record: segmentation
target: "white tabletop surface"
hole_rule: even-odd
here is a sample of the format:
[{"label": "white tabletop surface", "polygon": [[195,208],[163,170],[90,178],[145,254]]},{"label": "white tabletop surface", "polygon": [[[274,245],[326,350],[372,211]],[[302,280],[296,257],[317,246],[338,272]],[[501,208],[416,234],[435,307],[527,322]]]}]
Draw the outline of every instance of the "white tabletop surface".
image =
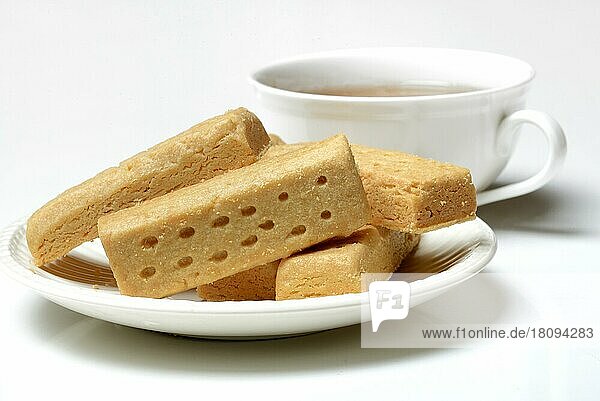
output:
[{"label": "white tabletop surface", "polygon": [[[245,78],[252,69],[281,57],[325,49],[390,45],[454,47],[494,51],[521,58],[535,66],[538,72],[528,106],[548,112],[561,122],[568,136],[569,151],[564,169],[547,187],[527,196],[480,208],[478,214],[498,233],[499,249],[489,271],[599,271],[600,263],[596,255],[600,241],[600,138],[598,116],[600,108],[600,4],[594,1],[485,1],[353,2],[320,0],[303,2],[180,2],[105,1],[101,2],[0,2],[0,226],[29,213],[62,190],[112,164],[211,115],[239,105],[256,105]],[[91,319],[52,304],[6,278],[0,276],[0,400],[61,396],[65,399],[133,398],[147,391],[146,399],[171,399],[175,396],[221,398],[229,394],[239,399],[263,399],[270,394],[280,399],[357,399],[388,395],[397,399],[528,400],[599,399],[600,352],[598,348],[465,349],[385,350],[360,349],[359,329],[353,327],[287,340],[235,343],[194,340],[150,333]],[[545,144],[534,129],[524,129],[518,150],[500,181],[526,177],[542,164]],[[598,293],[583,294],[594,308],[600,304]]]}]

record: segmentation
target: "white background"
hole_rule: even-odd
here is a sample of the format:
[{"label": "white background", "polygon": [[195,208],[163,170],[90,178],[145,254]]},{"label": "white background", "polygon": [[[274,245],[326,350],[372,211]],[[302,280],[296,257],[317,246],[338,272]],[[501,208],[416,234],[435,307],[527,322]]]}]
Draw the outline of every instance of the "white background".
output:
[{"label": "white background", "polygon": [[[258,1],[194,2],[172,1],[22,2],[1,0],[0,9],[0,226],[33,211],[59,192],[134,153],[228,108],[256,105],[245,77],[258,66],[282,57],[319,50],[373,46],[423,46],[454,47],[492,51],[523,58],[539,71],[528,104],[558,118],[568,135],[569,151],[564,169],[547,187],[533,194],[481,208],[478,214],[498,232],[499,250],[488,270],[497,272],[598,271],[600,263],[596,254],[600,240],[600,173],[598,168],[600,91],[600,3],[593,1],[353,1]],[[451,350],[360,350],[359,330],[354,327],[288,340],[242,343],[197,341],[154,334],[93,320],[63,309],[0,276],[0,399],[24,399],[61,394],[66,398],[137,397],[143,392],[160,399],[177,397],[263,399],[270,394],[280,399],[366,399],[385,395],[398,399],[599,399],[600,353],[599,348]],[[516,155],[499,181],[525,177],[541,165],[546,145],[534,129],[524,129]],[[573,294],[587,299],[592,307],[599,306],[598,293]]]}]

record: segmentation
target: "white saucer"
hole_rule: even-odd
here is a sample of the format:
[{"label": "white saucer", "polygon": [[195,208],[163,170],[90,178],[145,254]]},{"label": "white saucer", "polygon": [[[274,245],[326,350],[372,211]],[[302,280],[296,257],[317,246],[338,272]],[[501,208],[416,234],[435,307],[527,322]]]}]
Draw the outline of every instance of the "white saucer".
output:
[{"label": "white saucer", "polygon": [[[0,231],[0,270],[22,284],[34,290],[45,298],[74,311],[96,318],[132,327],[189,336],[241,339],[261,337],[279,337],[325,330],[361,323],[361,307],[368,311],[368,298],[366,293],[296,300],[273,301],[211,302],[201,301],[193,290],[164,299],[139,298],[120,295],[117,289],[110,286],[111,276],[106,257],[98,241],[84,244],[71,252],[67,258],[42,268],[32,265],[25,238],[25,220],[20,220]],[[496,239],[492,230],[480,218],[472,221],[424,234],[416,253],[401,266],[403,271],[429,273],[429,277],[411,282],[411,307],[433,298],[480,272],[492,258],[496,250]],[[95,282],[108,284],[98,286]]]}]

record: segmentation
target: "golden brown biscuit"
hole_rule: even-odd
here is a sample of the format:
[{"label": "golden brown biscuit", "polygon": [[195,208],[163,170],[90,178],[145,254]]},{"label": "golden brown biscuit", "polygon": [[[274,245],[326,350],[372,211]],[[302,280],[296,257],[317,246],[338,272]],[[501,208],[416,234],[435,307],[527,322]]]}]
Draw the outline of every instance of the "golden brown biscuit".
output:
[{"label": "golden brown biscuit", "polygon": [[332,237],[349,235],[370,220],[370,209],[346,137],[339,135],[268,160],[235,170],[193,186],[145,202],[139,206],[119,211],[99,219],[98,226],[100,236],[120,290],[123,294],[159,298],[210,283],[241,271],[286,257],[304,248]]},{"label": "golden brown biscuit", "polygon": [[27,226],[27,242],[36,265],[41,265],[64,255],[77,246],[97,237],[97,221],[100,217],[183,187],[197,183],[230,170],[245,166],[256,161],[269,142],[269,138],[258,118],[246,109],[240,108],[200,123],[178,135],[134,156],[86,181],[66,191],[42,207],[29,218]]},{"label": "golden brown biscuit", "polygon": [[[476,193],[469,170],[461,167],[405,153],[371,148],[353,144],[351,148],[372,210],[372,224],[394,230],[415,233],[422,233],[454,224],[474,219],[476,208]],[[276,157],[307,145],[305,144],[291,144],[271,147],[265,154],[265,158]]]},{"label": "golden brown biscuit", "polygon": [[352,145],[352,150],[357,162],[357,166],[372,210],[372,223],[394,230],[417,233],[422,233],[454,224],[474,219],[476,210],[476,192],[468,169],[454,165],[399,152],[381,150],[358,145]]},{"label": "golden brown biscuit", "polygon": [[357,293],[362,291],[361,273],[393,273],[405,257],[410,254],[419,242],[419,235],[393,231],[380,227],[366,226],[349,237],[329,241],[282,260],[278,268],[275,287],[277,300],[338,295],[349,293]]},{"label": "golden brown biscuit", "polygon": [[209,284],[202,285],[197,288],[197,292],[200,298],[207,301],[230,301],[253,300],[275,300],[275,282],[279,260],[269,263],[252,268],[221,279]]}]

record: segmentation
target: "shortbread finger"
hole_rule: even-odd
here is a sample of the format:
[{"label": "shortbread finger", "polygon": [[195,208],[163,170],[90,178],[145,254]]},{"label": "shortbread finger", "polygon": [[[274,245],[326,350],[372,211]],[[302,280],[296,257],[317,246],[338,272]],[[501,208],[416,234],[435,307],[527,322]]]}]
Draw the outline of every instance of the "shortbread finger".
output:
[{"label": "shortbread finger", "polygon": [[[372,224],[385,227],[394,230],[415,233],[422,233],[454,224],[474,219],[476,210],[476,192],[468,169],[454,165],[395,151],[382,150],[353,144],[351,146],[363,185],[367,194],[372,213]],[[307,145],[305,144],[275,145],[265,153],[265,158],[276,157]]]},{"label": "shortbread finger", "polygon": [[177,189],[197,183],[230,170],[245,166],[256,161],[269,142],[269,138],[257,117],[246,109],[241,108],[210,119],[191,128],[186,131],[124,161],[119,166],[110,168],[81,184],[66,191],[34,213],[27,222],[27,240],[35,265],[41,265],[64,255],[76,246],[97,237],[97,221],[99,217],[134,205]]},{"label": "shortbread finger", "polygon": [[304,248],[332,237],[349,235],[370,220],[370,209],[346,138],[341,134],[270,160],[232,171],[199,184],[145,202],[139,206],[123,210],[101,218],[98,223],[99,233],[120,290],[123,294],[159,298],[212,282],[250,268],[286,257]]},{"label": "shortbread finger", "polygon": [[417,233],[422,233],[454,224],[474,219],[476,210],[476,191],[468,169],[454,165],[399,152],[376,149],[358,145],[352,145],[352,151],[357,161],[357,165],[372,211],[372,223],[395,230]]},{"label": "shortbread finger", "polygon": [[231,301],[254,300],[275,300],[275,282],[279,260],[272,262],[249,269],[221,279],[209,284],[202,285],[197,288],[197,292],[200,298],[207,301]]},{"label": "shortbread finger", "polygon": [[375,227],[370,225],[359,230],[349,237],[329,241],[282,260],[278,268],[275,287],[277,300],[308,298],[362,292],[361,274],[366,273],[393,273],[407,255],[415,248],[419,240],[419,235],[389,230],[382,227]]}]

